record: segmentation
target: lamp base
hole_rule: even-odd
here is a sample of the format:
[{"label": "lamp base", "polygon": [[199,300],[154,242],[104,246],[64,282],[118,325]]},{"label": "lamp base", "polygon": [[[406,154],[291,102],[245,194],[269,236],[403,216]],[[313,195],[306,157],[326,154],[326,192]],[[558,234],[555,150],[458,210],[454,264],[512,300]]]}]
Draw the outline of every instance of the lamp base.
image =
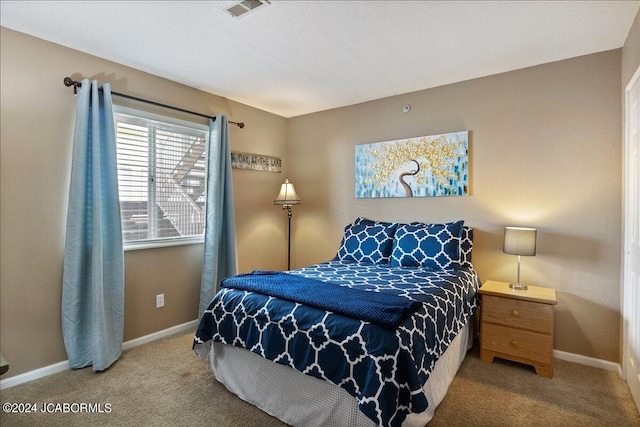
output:
[{"label": "lamp base", "polygon": [[509,283],[509,287],[515,290],[527,290],[529,286],[519,283],[512,284],[514,283],[510,284]]}]

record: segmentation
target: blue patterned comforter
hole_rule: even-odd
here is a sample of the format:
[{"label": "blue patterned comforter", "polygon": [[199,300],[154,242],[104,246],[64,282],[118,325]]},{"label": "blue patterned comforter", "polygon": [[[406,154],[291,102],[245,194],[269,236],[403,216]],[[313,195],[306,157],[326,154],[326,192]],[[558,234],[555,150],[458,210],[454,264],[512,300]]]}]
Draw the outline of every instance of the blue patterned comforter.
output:
[{"label": "blue patterned comforter", "polygon": [[277,363],[289,366],[301,372],[333,383],[343,388],[357,399],[361,411],[378,425],[399,427],[409,412],[424,412],[428,404],[422,388],[437,361],[477,308],[476,292],[480,284],[474,269],[437,270],[415,267],[398,267],[341,261],[330,261],[289,272],[294,275],[325,281],[368,292],[382,292],[421,302],[415,312],[404,319],[398,328],[391,330],[366,321],[355,319],[295,302],[248,291],[224,288],[217,294],[203,315],[196,333],[193,348],[201,357],[209,353],[212,341],[243,347]]}]

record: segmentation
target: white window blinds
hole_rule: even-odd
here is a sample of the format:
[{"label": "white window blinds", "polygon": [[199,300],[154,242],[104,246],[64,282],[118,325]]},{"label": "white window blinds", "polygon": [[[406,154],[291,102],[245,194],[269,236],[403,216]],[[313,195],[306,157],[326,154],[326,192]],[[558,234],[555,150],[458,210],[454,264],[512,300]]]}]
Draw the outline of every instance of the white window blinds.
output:
[{"label": "white window blinds", "polygon": [[205,208],[205,174],[206,144],[208,133],[206,126],[188,123],[117,107],[115,114],[119,190],[123,233],[124,247],[187,243],[203,239]]}]

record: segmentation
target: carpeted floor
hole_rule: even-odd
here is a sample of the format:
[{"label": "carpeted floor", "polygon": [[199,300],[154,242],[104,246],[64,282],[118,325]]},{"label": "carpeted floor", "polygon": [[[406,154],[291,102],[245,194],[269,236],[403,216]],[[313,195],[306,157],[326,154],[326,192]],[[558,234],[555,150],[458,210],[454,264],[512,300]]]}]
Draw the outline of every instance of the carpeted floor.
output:
[{"label": "carpeted floor", "polygon": [[[0,398],[4,408],[6,403],[35,404],[37,413],[0,413],[1,427],[18,426],[202,426],[280,426],[284,424],[237,398],[216,381],[206,362],[199,360],[191,350],[192,335],[188,332],[125,351],[119,361],[106,372],[95,374],[89,369],[64,372],[1,391]],[[428,426],[640,426],[640,415],[634,406],[628,387],[615,373],[557,360],[553,380],[535,376],[533,368],[497,359],[491,364],[481,362],[474,347],[468,354],[448,393]],[[103,413],[77,413],[80,404],[89,404]]]}]

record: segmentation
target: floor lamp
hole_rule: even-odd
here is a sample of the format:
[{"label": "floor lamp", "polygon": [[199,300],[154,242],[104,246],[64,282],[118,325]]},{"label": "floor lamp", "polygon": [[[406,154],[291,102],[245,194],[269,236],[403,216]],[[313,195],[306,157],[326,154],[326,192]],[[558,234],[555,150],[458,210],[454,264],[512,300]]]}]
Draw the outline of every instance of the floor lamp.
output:
[{"label": "floor lamp", "polygon": [[287,210],[288,214],[288,234],[287,257],[287,270],[290,270],[291,226],[292,211],[291,206],[294,205],[301,204],[301,201],[296,192],[292,183],[291,184],[287,178],[281,186],[280,192],[274,202],[275,205],[282,205],[282,208]]}]

